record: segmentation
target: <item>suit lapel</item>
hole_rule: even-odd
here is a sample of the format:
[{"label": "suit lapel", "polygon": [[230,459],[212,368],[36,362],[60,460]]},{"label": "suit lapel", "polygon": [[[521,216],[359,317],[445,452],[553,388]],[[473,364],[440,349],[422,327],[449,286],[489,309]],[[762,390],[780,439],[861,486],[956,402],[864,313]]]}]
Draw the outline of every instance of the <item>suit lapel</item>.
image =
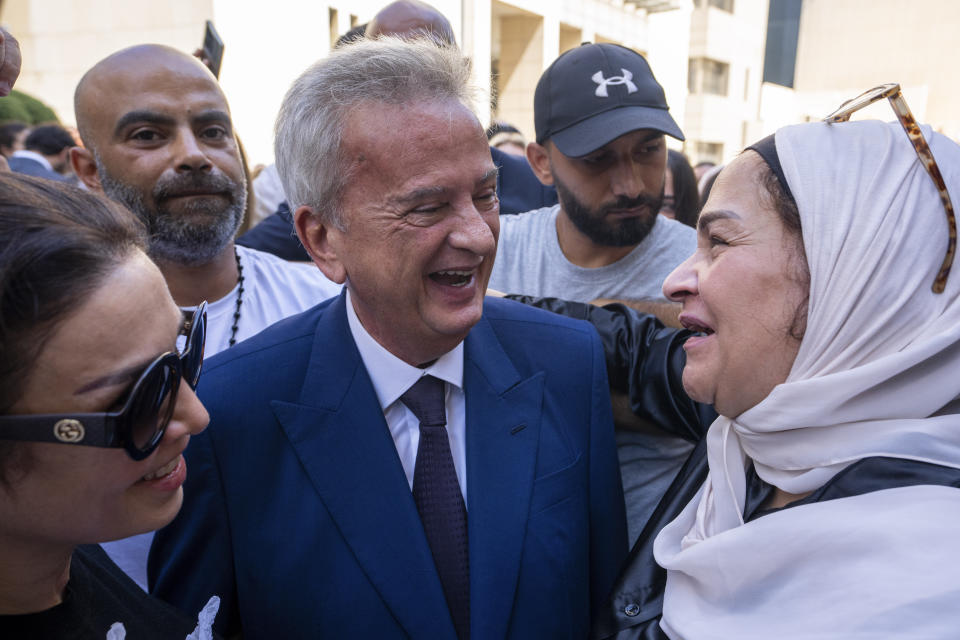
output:
[{"label": "suit lapel", "polygon": [[394,445],[370,381],[351,336],[346,317],[344,294],[319,321],[311,359],[298,404],[273,402],[274,412],[317,493],[363,570],[401,626],[413,638],[455,638],[453,628],[416,507]]},{"label": "suit lapel", "polygon": [[543,373],[524,379],[517,372],[486,320],[482,319],[466,339],[464,381],[466,397],[468,518],[471,582],[471,629],[473,637],[494,638],[506,637],[515,594],[535,471],[543,392]]}]

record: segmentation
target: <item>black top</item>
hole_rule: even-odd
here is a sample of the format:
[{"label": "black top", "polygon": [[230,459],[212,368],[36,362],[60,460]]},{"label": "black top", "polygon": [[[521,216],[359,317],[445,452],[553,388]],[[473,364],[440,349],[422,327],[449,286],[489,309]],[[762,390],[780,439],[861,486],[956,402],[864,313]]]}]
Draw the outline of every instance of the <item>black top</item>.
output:
[{"label": "black top", "polygon": [[792,502],[781,508],[762,510],[761,506],[774,492],[774,487],[758,477],[752,461],[747,469],[744,517],[746,523],[779,510],[840,498],[855,496],[886,489],[920,485],[933,485],[960,488],[960,469],[914,460],[878,456],[859,460],[838,473],[824,485],[804,498]]},{"label": "black top", "polygon": [[272,254],[288,261],[311,261],[310,257],[302,245],[294,230],[292,216],[288,203],[285,201],[280,203],[277,210],[254,226],[236,240],[236,244]]},{"label": "black top", "polygon": [[0,638],[7,640],[21,639],[104,640],[110,627],[117,622],[122,622],[129,640],[161,640],[183,639],[195,630],[196,622],[189,620],[173,607],[147,594],[114,564],[99,545],[84,545],[76,548],[71,560],[70,577],[60,604],[39,613],[0,616]]}]

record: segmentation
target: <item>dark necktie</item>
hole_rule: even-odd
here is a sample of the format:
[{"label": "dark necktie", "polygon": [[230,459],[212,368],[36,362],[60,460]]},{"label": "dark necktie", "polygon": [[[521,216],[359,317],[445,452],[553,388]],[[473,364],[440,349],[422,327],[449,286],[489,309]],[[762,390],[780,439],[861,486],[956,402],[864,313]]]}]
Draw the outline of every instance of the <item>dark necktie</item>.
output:
[{"label": "dark necktie", "polygon": [[401,401],[416,415],[420,422],[420,436],[414,473],[413,494],[459,640],[469,640],[469,568],[467,514],[452,458],[446,427],[443,381],[431,376],[423,376],[401,397]]}]

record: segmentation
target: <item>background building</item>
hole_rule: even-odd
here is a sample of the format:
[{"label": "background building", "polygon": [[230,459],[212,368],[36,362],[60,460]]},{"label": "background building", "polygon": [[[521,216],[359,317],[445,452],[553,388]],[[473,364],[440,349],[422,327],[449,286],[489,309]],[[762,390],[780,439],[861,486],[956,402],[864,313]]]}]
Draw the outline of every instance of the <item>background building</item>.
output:
[{"label": "background building", "polygon": [[[356,0],[324,3],[301,0],[273,0],[269,3],[251,0],[130,0],[120,3],[113,0],[0,0],[0,21],[20,39],[25,63],[17,87],[51,104],[66,124],[73,124],[72,92],[84,71],[113,51],[139,42],[161,42],[190,53],[201,45],[205,19],[213,20],[226,45],[220,80],[232,107],[235,124],[252,164],[272,162],[273,121],[288,86],[309,64],[326,55],[339,35],[371,18],[388,0]],[[432,0],[432,4],[450,19],[463,51],[472,58],[477,79],[496,98],[484,100],[480,110],[487,123],[495,117],[515,124],[529,140],[533,138],[533,91],[540,74],[560,53],[585,41],[622,43],[646,54],[664,86],[675,117],[682,123],[686,92],[686,56],[692,0],[516,0],[510,3],[495,0]]]},{"label": "background building", "polygon": [[[692,160],[729,161],[747,144],[785,124],[823,117],[846,99],[880,82],[899,81],[916,116],[955,138],[960,137],[960,87],[956,78],[953,36],[960,24],[960,2],[949,0],[598,0],[431,0],[450,19],[463,51],[472,58],[478,83],[492,90],[481,106],[483,120],[501,119],[518,127],[529,140],[533,138],[533,91],[540,74],[559,54],[585,41],[622,43],[646,55],[665,90],[673,114],[688,137],[683,149]],[[83,72],[109,53],[136,43],[161,42],[190,53],[201,45],[205,20],[212,19],[226,44],[221,80],[252,164],[272,162],[273,121],[288,86],[309,64],[326,55],[339,35],[371,18],[388,0],[313,1],[303,0],[125,0],[0,0],[0,21],[21,40],[24,69],[16,87],[51,104],[65,124],[73,124],[72,94]],[[873,116],[889,119],[888,106],[876,105]]]},{"label": "background building", "polygon": [[697,0],[691,18],[688,60],[688,93],[683,128],[687,139],[685,150],[692,163],[703,161],[725,162],[762,134],[761,124],[758,120],[769,0]]},{"label": "background building", "polygon": [[[820,119],[849,99],[876,85],[891,82],[900,82],[906,100],[917,118],[956,140],[960,140],[960,85],[956,81],[955,39],[960,23],[960,3],[951,0],[802,0],[795,46],[795,69],[791,82],[785,88],[782,75],[776,82],[764,83],[761,110],[762,129],[771,132],[781,125]],[[883,101],[855,114],[854,119],[865,118],[893,119],[892,109]],[[780,4],[801,4],[801,0],[771,0],[772,12]],[[789,21],[792,9],[781,7],[782,17]]]}]

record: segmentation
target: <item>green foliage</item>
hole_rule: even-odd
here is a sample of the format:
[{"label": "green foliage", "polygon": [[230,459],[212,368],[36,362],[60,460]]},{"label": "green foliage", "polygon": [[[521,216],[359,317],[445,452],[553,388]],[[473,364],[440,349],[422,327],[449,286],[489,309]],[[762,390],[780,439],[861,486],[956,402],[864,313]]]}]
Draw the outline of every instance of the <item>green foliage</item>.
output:
[{"label": "green foliage", "polygon": [[13,120],[21,121],[31,125],[54,122],[60,122],[55,112],[48,106],[41,101],[29,95],[14,89],[9,96],[0,99],[0,123]]}]

